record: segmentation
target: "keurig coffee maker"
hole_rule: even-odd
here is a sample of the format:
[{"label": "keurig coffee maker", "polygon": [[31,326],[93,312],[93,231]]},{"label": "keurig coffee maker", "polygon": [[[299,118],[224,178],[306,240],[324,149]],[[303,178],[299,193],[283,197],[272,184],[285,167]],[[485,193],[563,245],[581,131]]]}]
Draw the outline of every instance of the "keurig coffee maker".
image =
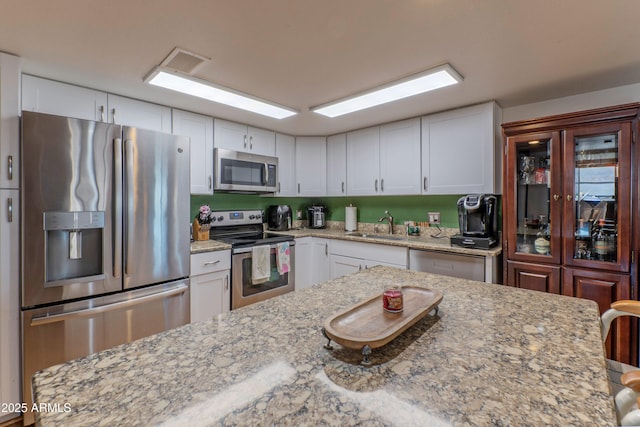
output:
[{"label": "keurig coffee maker", "polygon": [[493,195],[481,194],[483,195],[468,195],[460,198],[457,203],[460,235],[451,236],[451,243],[456,245],[484,249],[488,249],[497,244],[497,198]]}]

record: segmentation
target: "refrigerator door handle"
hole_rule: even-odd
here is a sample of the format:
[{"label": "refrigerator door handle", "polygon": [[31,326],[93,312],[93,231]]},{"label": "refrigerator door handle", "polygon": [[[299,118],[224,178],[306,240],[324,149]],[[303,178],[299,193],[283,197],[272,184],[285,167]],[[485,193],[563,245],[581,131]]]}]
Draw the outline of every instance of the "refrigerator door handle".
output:
[{"label": "refrigerator door handle", "polygon": [[112,311],[118,309],[122,309],[143,303],[146,303],[160,299],[164,299],[173,296],[185,293],[189,285],[183,285],[173,289],[169,290],[123,301],[92,308],[83,309],[75,311],[39,317],[31,319],[30,327],[35,327],[47,324],[56,323],[65,321],[81,317],[86,317],[108,311]]},{"label": "refrigerator door handle", "polygon": [[122,138],[115,138],[113,146],[114,178],[113,219],[113,268],[113,274],[115,278],[120,278],[122,274],[122,237],[123,233],[122,188],[122,181],[123,177],[122,170],[123,166],[122,151]]},{"label": "refrigerator door handle", "polygon": [[130,199],[133,197],[132,180],[134,173],[133,161],[134,157],[133,149],[133,140],[127,138],[124,142],[124,157],[123,162],[126,169],[124,176],[124,189],[123,196],[125,203],[123,208],[124,224],[124,243],[123,247],[124,253],[124,273],[127,277],[129,274],[129,268],[133,261],[131,258],[133,254],[132,242],[131,239],[134,233],[131,229],[134,223],[131,212],[133,201]]}]

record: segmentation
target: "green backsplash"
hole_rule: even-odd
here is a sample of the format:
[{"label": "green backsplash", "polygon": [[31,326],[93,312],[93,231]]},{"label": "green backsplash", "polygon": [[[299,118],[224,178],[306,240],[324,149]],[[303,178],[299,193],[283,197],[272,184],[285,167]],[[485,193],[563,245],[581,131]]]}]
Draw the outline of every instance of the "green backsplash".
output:
[{"label": "green backsplash", "polygon": [[294,212],[299,209],[303,211],[303,218],[306,218],[305,208],[311,203],[321,203],[328,207],[328,220],[335,221],[345,221],[345,207],[352,204],[358,208],[358,222],[375,223],[388,209],[393,216],[395,224],[402,224],[406,221],[428,221],[428,212],[434,211],[441,213],[441,226],[449,228],[458,228],[457,203],[460,195],[410,196],[380,196],[308,198],[300,197],[278,197],[223,193],[217,193],[212,196],[191,195],[191,205],[192,219],[196,215],[200,206],[207,204],[214,210],[264,209],[270,205],[285,204],[291,206]]}]

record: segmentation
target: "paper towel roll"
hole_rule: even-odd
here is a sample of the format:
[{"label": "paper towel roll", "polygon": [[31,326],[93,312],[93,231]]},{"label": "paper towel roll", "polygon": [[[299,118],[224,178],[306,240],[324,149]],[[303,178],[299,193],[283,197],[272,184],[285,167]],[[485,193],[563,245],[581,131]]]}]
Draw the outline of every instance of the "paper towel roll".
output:
[{"label": "paper towel roll", "polygon": [[350,206],[345,207],[345,231],[355,231],[357,228],[357,208],[350,205]]}]

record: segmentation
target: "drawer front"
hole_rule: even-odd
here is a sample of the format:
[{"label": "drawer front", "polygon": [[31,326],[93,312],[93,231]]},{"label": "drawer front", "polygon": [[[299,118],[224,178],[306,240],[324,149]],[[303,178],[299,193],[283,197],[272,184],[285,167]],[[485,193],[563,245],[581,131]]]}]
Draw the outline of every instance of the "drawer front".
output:
[{"label": "drawer front", "polygon": [[230,269],[231,265],[231,250],[222,250],[220,251],[216,251],[193,254],[190,256],[191,276],[192,276]]}]

